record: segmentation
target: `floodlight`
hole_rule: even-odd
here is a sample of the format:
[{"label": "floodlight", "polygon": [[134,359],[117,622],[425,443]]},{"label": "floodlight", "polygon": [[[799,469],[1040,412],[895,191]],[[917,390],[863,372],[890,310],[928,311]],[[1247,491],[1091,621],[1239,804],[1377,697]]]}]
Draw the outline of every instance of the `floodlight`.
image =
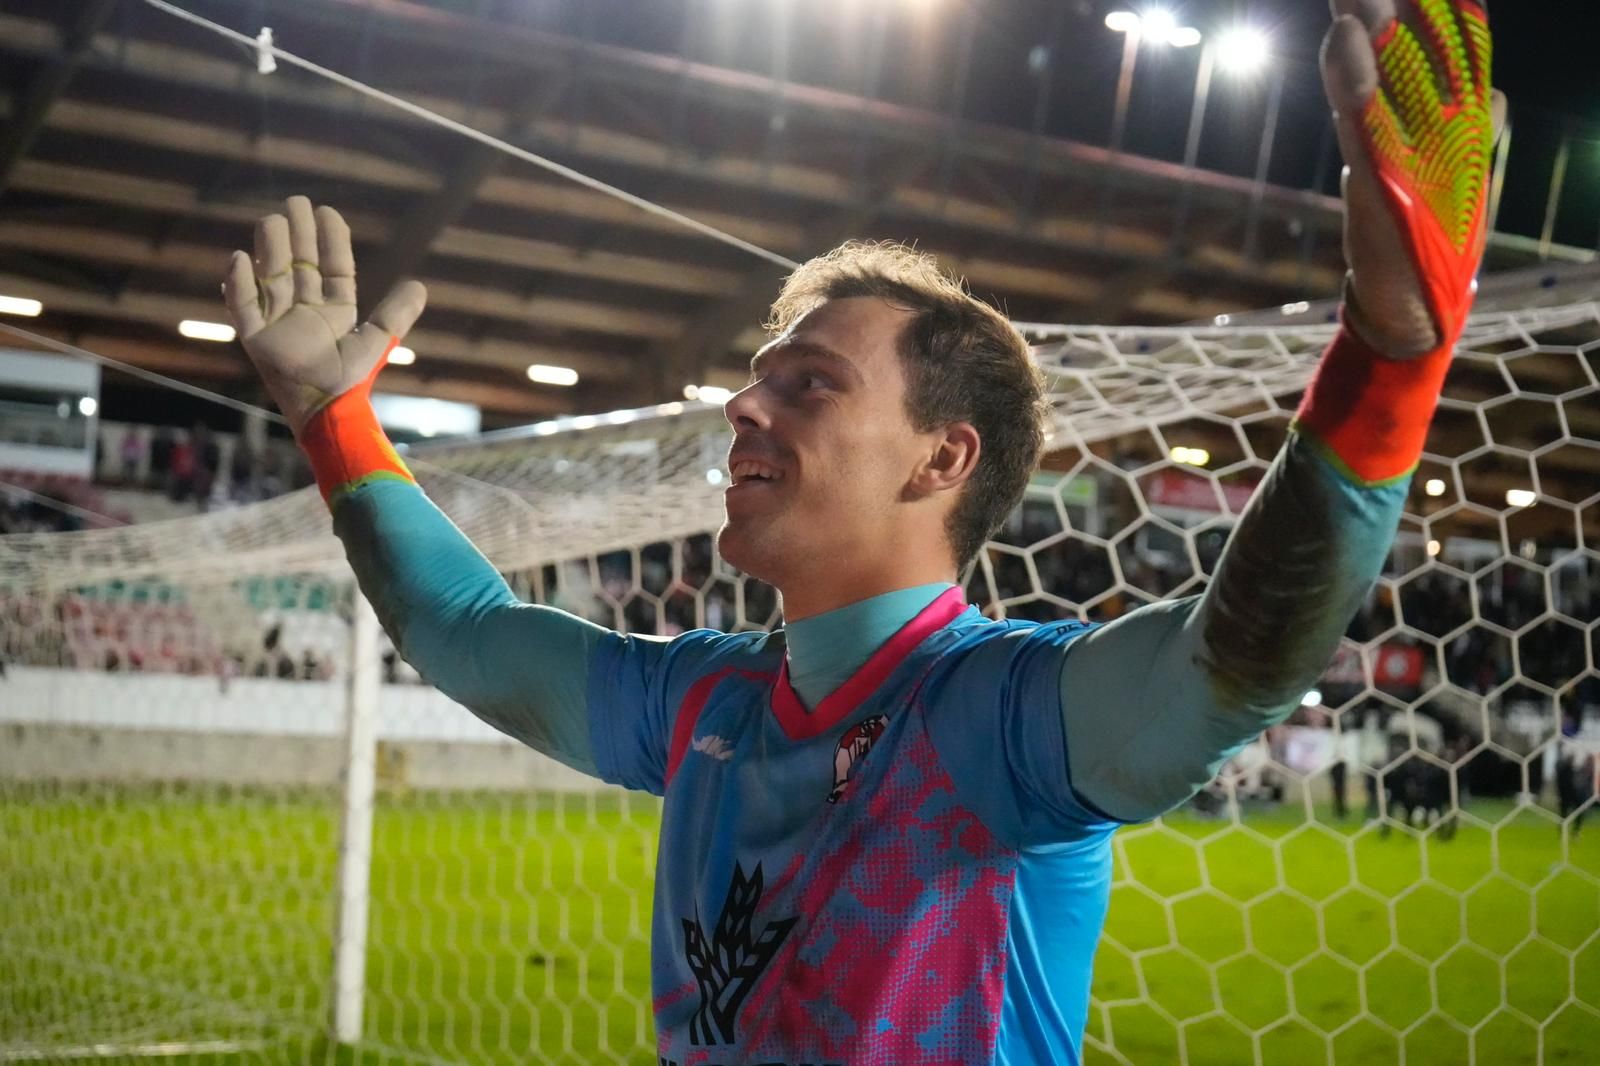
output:
[{"label": "floodlight", "polygon": [[1537,499],[1537,494],[1533,491],[1522,489],[1511,489],[1506,494],[1506,501],[1508,505],[1518,508],[1525,508],[1534,505]]},{"label": "floodlight", "polygon": [[1266,36],[1260,31],[1250,28],[1240,27],[1226,32],[1217,41],[1216,60],[1223,70],[1239,75],[1246,75],[1254,73],[1264,66],[1270,57],[1270,44]]},{"label": "floodlight", "polygon": [[1173,37],[1180,29],[1176,17],[1170,10],[1158,8],[1147,12],[1140,17],[1140,32],[1145,38],[1155,43],[1172,43]]},{"label": "floodlight", "polygon": [[527,377],[532,381],[537,383],[565,387],[573,386],[579,381],[579,374],[574,370],[569,368],[542,364],[531,364],[526,371]]},{"label": "floodlight", "polygon": [[727,388],[705,385],[687,385],[684,390],[685,398],[692,401],[696,400],[709,404],[723,404],[733,397],[733,392]]},{"label": "floodlight", "polygon": [[1441,479],[1431,479],[1426,482],[1424,487],[1426,494],[1430,497],[1439,497],[1444,495],[1447,490],[1446,482]]},{"label": "floodlight", "polygon": [[0,296],[0,314],[8,314],[26,317],[37,317],[42,311],[42,303],[38,300],[6,296]]},{"label": "floodlight", "polygon": [[227,343],[235,340],[236,332],[232,326],[224,324],[198,320],[183,320],[178,326],[180,334],[191,339],[203,340],[222,343]]},{"label": "floodlight", "polygon": [[1141,22],[1140,17],[1132,11],[1120,10],[1111,13],[1106,16],[1105,23],[1108,28],[1114,31],[1124,33],[1130,33],[1139,31]]},{"label": "floodlight", "polygon": [[397,346],[390,351],[387,359],[388,363],[394,365],[411,365],[415,363],[416,355],[414,350],[406,346]]}]

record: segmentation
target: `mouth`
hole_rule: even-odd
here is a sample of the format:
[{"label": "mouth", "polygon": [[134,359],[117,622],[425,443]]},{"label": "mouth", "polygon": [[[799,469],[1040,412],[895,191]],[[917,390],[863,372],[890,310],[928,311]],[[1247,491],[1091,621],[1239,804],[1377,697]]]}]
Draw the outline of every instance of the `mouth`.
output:
[{"label": "mouth", "polygon": [[773,485],[783,480],[783,471],[777,467],[757,459],[738,459],[730,463],[730,472],[732,480],[731,488],[759,485]]}]

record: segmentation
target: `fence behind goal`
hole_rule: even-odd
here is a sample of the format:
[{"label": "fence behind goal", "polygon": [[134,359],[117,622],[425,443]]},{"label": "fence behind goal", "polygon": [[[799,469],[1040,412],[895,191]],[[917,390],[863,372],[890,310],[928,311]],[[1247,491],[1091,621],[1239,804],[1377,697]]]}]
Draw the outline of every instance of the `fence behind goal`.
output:
[{"label": "fence behind goal", "polygon": [[[653,1064],[648,933],[658,803],[598,786],[497,736],[397,663],[353,590],[320,500],[308,491],[247,508],[145,527],[0,539],[0,1061],[165,1055],[189,1061],[321,1062],[342,1034],[364,1062]],[[1086,1055],[1094,1063],[1553,1063],[1591,1059],[1600,1037],[1600,837],[1578,829],[1594,798],[1600,714],[1596,619],[1600,602],[1600,316],[1594,274],[1517,281],[1487,294],[1451,380],[1390,566],[1308,708],[1239,757],[1188,809],[1117,835],[1112,911],[1098,957]],[[1146,601],[1201,592],[1230,528],[1275,451],[1330,327],[1318,308],[1210,329],[1051,328],[1038,336],[1056,415],[1046,469],[966,582],[969,598],[997,616],[1111,618]],[[715,557],[726,425],[704,405],[572,420],[412,456],[422,484],[527,597],[633,633],[776,625],[775,594]]]}]

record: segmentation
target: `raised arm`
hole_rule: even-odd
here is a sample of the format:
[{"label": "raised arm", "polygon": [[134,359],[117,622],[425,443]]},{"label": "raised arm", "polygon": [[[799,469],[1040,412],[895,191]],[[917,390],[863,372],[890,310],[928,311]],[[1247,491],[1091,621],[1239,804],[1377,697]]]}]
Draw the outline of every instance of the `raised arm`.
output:
[{"label": "raised arm", "polygon": [[426,679],[496,728],[584,772],[596,772],[585,705],[589,656],[609,632],[565,613],[520,602],[491,564],[423,493],[377,423],[369,398],[374,380],[423,309],[427,293],[417,281],[403,282],[380,303],[366,322],[357,325],[355,268],[349,229],[336,211],[293,196],[284,215],[271,215],[257,224],[254,257],[236,251],[223,287],[224,297],[244,347],[307,455],[359,583],[399,651]]},{"label": "raised arm", "polygon": [[1245,743],[1292,712],[1320,676],[1387,556],[1453,353],[1469,312],[1486,235],[1488,181],[1496,111],[1504,105],[1490,91],[1490,41],[1485,10],[1469,0],[1379,0],[1334,0],[1336,19],[1323,50],[1324,74],[1345,158],[1347,281],[1342,330],[1322,359],[1282,450],[1242,518],[1204,596],[1142,608],[1070,646],[1060,676],[1071,776],[1077,792],[1108,815],[1125,820],[1148,819],[1185,800]]}]

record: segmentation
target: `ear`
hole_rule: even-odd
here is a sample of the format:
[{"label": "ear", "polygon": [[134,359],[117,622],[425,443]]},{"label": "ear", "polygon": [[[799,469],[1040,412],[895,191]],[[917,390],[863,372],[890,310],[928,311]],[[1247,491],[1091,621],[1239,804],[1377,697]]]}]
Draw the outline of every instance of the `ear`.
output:
[{"label": "ear", "polygon": [[924,497],[962,488],[974,473],[981,453],[981,438],[975,427],[968,422],[954,422],[929,435],[931,449],[913,475],[907,491],[915,497]]}]

